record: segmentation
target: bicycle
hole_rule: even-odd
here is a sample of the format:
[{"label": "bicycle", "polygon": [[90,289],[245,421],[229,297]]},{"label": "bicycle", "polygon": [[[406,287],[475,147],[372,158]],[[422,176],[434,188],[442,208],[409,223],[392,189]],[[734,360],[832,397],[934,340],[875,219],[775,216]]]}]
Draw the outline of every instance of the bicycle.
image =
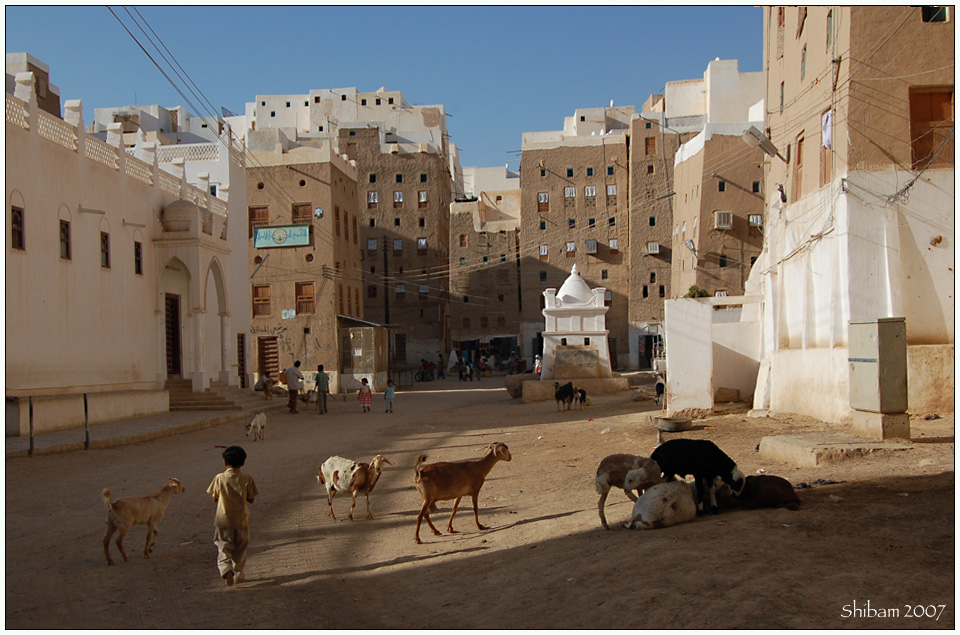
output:
[{"label": "bicycle", "polygon": [[425,371],[421,369],[415,373],[414,378],[416,382],[429,382],[434,380],[434,374],[433,370]]}]

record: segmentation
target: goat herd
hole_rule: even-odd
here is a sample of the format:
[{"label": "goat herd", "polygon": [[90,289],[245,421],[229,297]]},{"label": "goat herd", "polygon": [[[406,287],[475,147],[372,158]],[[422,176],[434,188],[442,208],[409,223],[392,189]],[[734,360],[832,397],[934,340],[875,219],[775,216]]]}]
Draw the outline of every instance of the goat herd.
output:
[{"label": "goat herd", "polygon": [[[693,520],[697,514],[732,506],[749,508],[776,507],[799,508],[800,500],[790,483],[783,478],[769,475],[744,476],[733,460],[710,440],[672,439],[659,445],[649,457],[621,454],[608,455],[600,462],[595,479],[600,520],[603,527],[609,529],[604,512],[605,502],[611,488],[620,487],[635,504],[627,528],[638,526],[645,529],[661,528]],[[420,545],[419,529],[424,518],[435,536],[442,534],[431,522],[430,513],[437,512],[436,501],[455,500],[445,531],[455,534],[452,523],[462,496],[471,496],[477,529],[488,529],[479,522],[478,496],[486,477],[498,461],[510,461],[512,457],[506,443],[494,442],[479,459],[425,464],[426,455],[420,455],[415,465],[414,483],[422,499],[415,530],[415,542]],[[102,494],[107,509],[107,533],[102,544],[109,565],[113,563],[108,550],[110,537],[119,530],[117,545],[125,561],[122,539],[133,525],[145,523],[148,527],[144,557],[149,558],[159,532],[157,526],[173,494],[184,492],[178,479],[170,479],[160,491],[149,497],[111,500],[107,489]],[[367,519],[372,519],[369,497],[380,477],[384,464],[393,465],[383,455],[377,455],[368,464],[333,455],[318,468],[317,481],[327,489],[329,516],[336,521],[332,503],[337,492],[350,492],[352,499],[349,517],[352,521],[357,493],[366,495]],[[245,426],[262,440],[263,415],[259,414]],[[688,475],[693,476],[693,482],[680,481]]]}]

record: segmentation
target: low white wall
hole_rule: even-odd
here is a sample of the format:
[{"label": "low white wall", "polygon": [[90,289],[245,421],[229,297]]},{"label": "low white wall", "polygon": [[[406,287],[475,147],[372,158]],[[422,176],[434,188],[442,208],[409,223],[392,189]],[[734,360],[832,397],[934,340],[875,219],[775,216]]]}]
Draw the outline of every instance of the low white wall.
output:
[{"label": "low white wall", "polygon": [[712,334],[713,307],[709,304],[693,299],[673,299],[665,301],[665,344],[667,367],[666,395],[668,411],[673,412],[688,409],[713,409],[713,381],[714,363]]},{"label": "low white wall", "polygon": [[[169,412],[169,393],[165,390],[147,390],[143,391],[131,391],[88,393],[87,400],[89,423],[94,424],[127,418]],[[35,435],[58,430],[82,427],[84,423],[84,406],[82,393],[62,396],[33,397],[33,430]],[[30,436],[30,398],[20,398],[16,416],[8,406],[8,418],[15,415],[18,420],[16,426],[20,436]],[[8,421],[8,432],[12,432],[13,425]]]},{"label": "low white wall", "polygon": [[771,397],[770,410],[803,414],[825,421],[844,424],[851,423],[852,417],[849,401],[849,381],[848,348],[788,349],[777,351],[771,358]]},{"label": "low white wall", "polygon": [[954,412],[955,378],[955,367],[954,344],[948,345],[934,345],[908,346],[907,351],[908,375],[908,412],[916,414]]}]

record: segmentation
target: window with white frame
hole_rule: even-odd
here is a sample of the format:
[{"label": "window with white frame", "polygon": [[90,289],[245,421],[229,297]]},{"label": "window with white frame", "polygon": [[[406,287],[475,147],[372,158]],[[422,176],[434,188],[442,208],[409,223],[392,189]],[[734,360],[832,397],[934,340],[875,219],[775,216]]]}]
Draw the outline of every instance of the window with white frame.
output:
[{"label": "window with white frame", "polygon": [[587,254],[596,254],[598,251],[598,241],[595,239],[587,239],[585,242],[585,250]]},{"label": "window with white frame", "polygon": [[566,244],[566,253],[568,257],[574,257],[576,254],[576,243],[572,241],[568,241]]},{"label": "window with white frame", "polygon": [[403,191],[394,191],[393,195],[394,207],[401,207],[403,202]]},{"label": "window with white frame", "polygon": [[417,238],[417,245],[418,255],[426,255],[427,251],[427,238],[423,237]]},{"label": "window with white frame", "polygon": [[715,229],[731,229],[733,224],[733,211],[715,211]]},{"label": "window with white frame", "polygon": [[367,249],[369,253],[376,253],[377,249],[377,239],[373,238],[367,239]]},{"label": "window with white frame", "polygon": [[749,227],[753,227],[757,228],[762,227],[763,223],[763,214],[751,214],[748,218]]},{"label": "window with white frame", "polygon": [[618,239],[609,239],[608,244],[609,249],[611,253],[617,253],[619,249],[619,243]]},{"label": "window with white frame", "polygon": [[539,250],[539,256],[541,260],[546,260],[548,256],[548,245],[543,244],[545,245],[540,245]]},{"label": "window with white frame", "polygon": [[596,197],[596,186],[592,185],[589,185],[584,187],[584,193],[586,197]]},{"label": "window with white frame", "polygon": [[647,249],[647,254],[659,254],[660,246],[658,242],[648,242]]},{"label": "window with white frame", "polygon": [[379,197],[379,193],[376,191],[368,191],[367,200],[367,208],[373,208],[378,205]]},{"label": "window with white frame", "polygon": [[549,212],[549,192],[538,192],[538,212]]},{"label": "window with white frame", "polygon": [[568,186],[564,188],[564,196],[568,199],[575,198],[576,188],[572,186]]},{"label": "window with white frame", "polygon": [[614,184],[608,184],[607,187],[606,192],[608,196],[615,196],[617,193],[617,186]]},{"label": "window with white frame", "polygon": [[402,255],[402,249],[403,243],[402,239],[393,239],[393,251],[394,255],[399,256],[397,255]]},{"label": "window with white frame", "polygon": [[422,208],[427,206],[428,202],[428,192],[425,190],[419,190],[418,193],[418,206]]},{"label": "window with white frame", "polygon": [[395,289],[397,299],[402,299],[405,295],[405,283],[398,283]]}]

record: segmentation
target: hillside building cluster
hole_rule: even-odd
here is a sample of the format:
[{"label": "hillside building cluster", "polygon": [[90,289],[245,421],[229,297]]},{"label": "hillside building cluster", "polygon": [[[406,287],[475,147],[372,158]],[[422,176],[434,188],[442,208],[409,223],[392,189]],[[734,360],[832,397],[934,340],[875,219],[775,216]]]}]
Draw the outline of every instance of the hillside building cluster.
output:
[{"label": "hillside building cluster", "polygon": [[379,390],[395,372],[429,362],[486,359],[495,366],[517,356],[521,372],[532,367],[558,296],[549,294],[575,274],[591,307],[603,313],[604,365],[611,371],[667,368],[670,408],[711,408],[718,388],[735,388],[758,409],[798,412],[832,421],[849,422],[848,323],[858,320],[905,317],[911,408],[953,409],[954,213],[953,9],[948,7],[764,7],[764,69],[741,73],[737,60],[712,60],[699,78],[672,80],[640,106],[579,107],[555,130],[524,132],[517,167],[462,167],[443,105],[411,105],[400,91],[340,88],[285,95],[256,95],[240,115],[211,117],[156,105],[98,108],[86,124],[80,100],[62,101],[46,64],[25,53],[6,54],[7,434],[24,434],[28,405],[40,427],[72,426],[84,417],[106,420],[168,408],[167,390],[177,382],[199,392],[217,384],[249,388],[261,373],[276,373],[300,359],[308,370],[324,363],[335,391],[353,389],[364,376]]}]

